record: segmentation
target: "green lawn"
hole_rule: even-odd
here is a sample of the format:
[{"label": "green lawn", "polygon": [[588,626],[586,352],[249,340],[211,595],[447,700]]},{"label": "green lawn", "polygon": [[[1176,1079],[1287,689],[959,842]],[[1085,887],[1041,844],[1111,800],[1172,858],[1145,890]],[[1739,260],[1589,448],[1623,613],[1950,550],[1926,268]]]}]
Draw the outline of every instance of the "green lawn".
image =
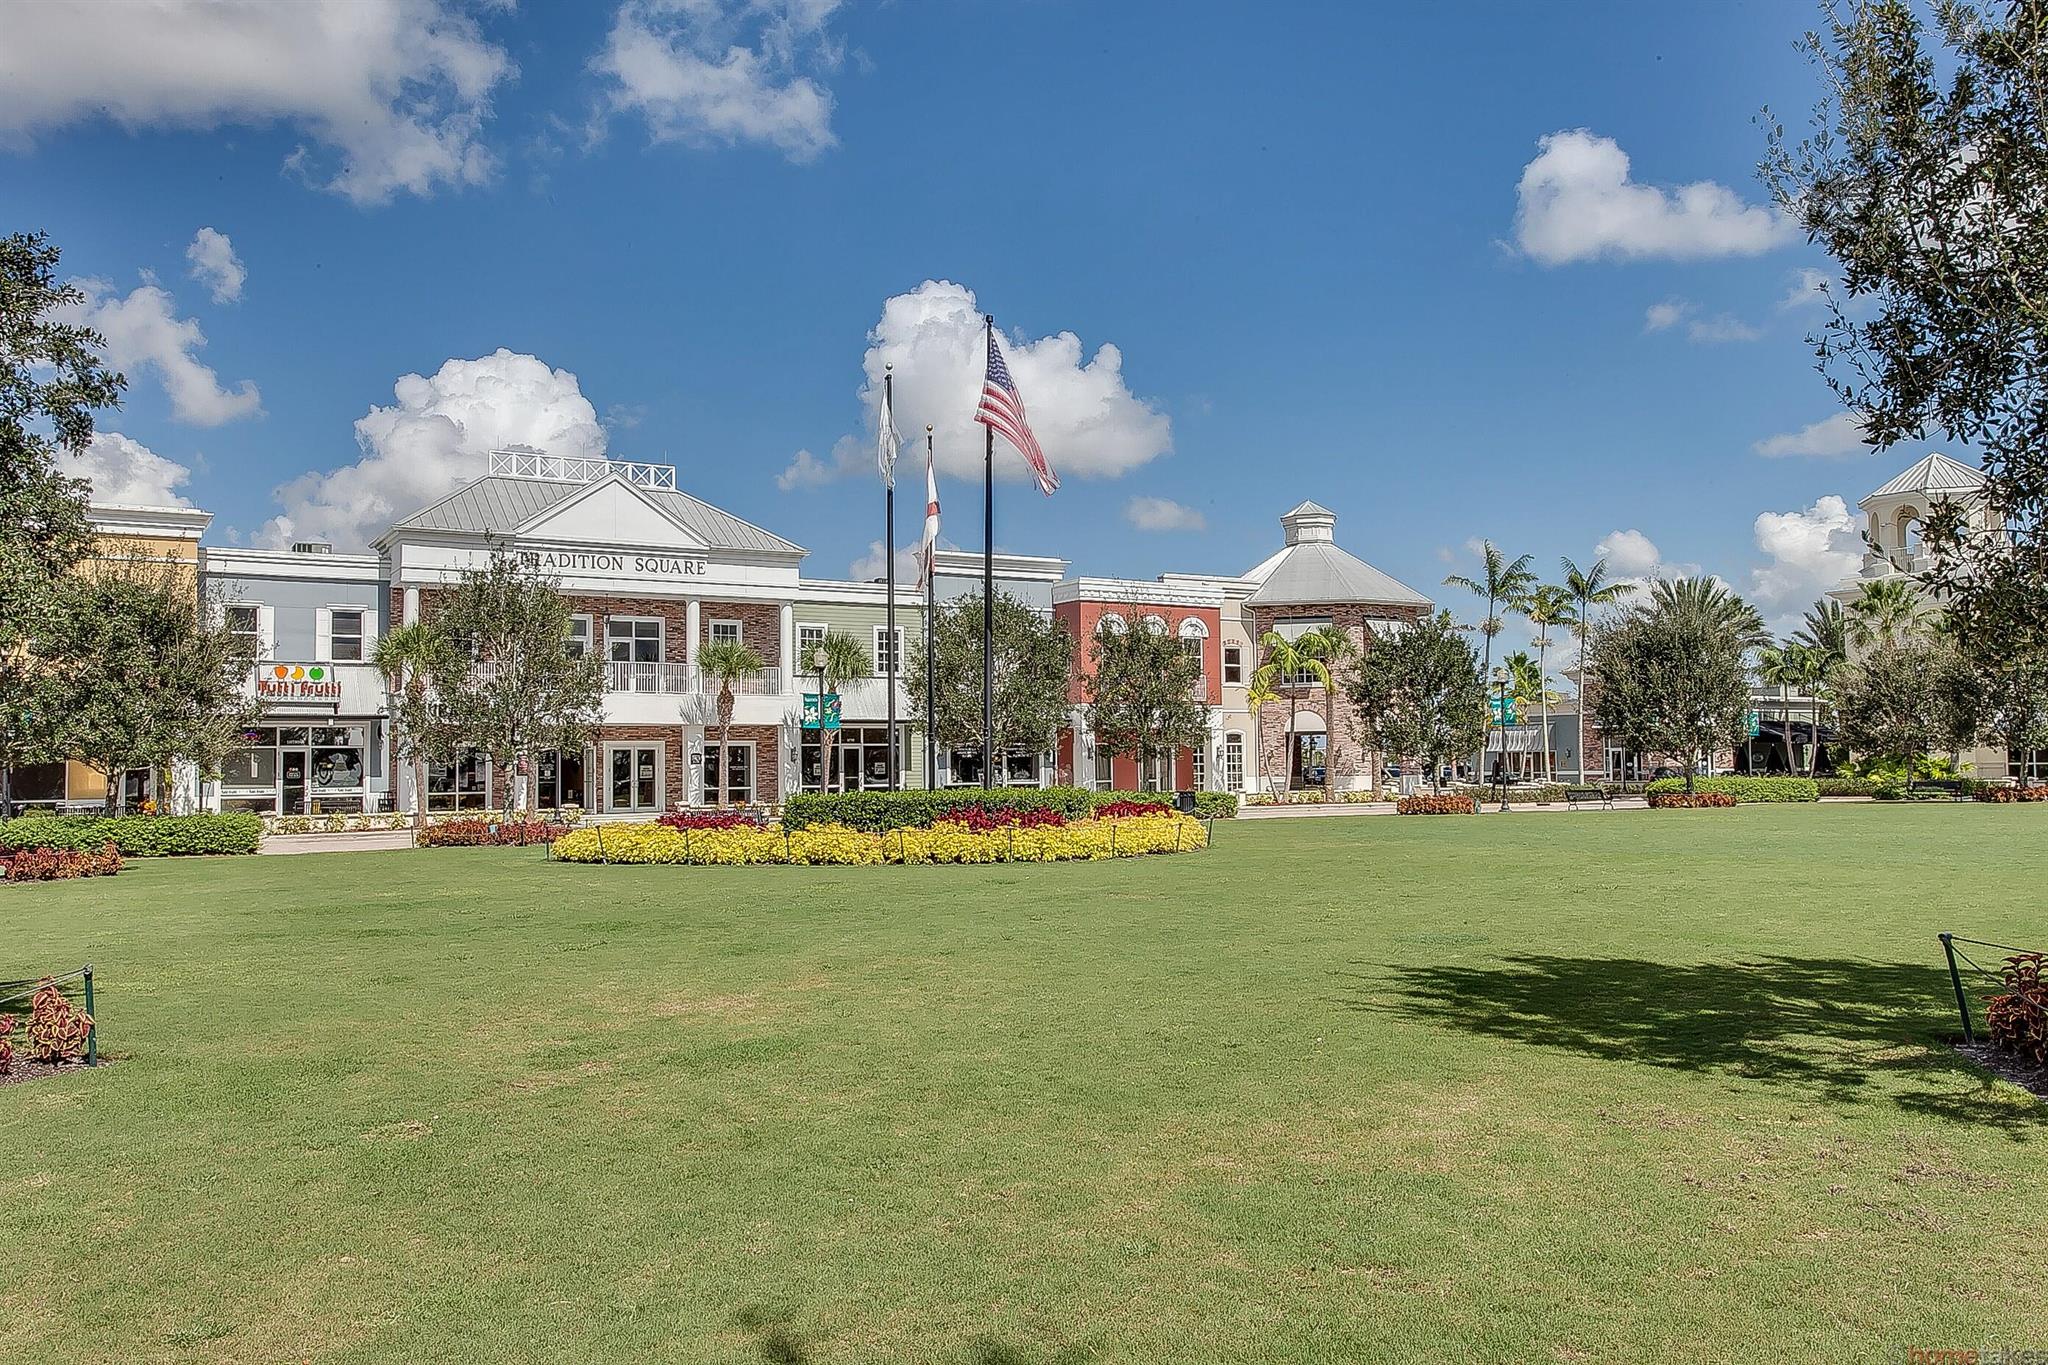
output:
[{"label": "green lawn", "polygon": [[1956,1061],[1937,1041],[1955,1025],[1934,932],[2048,942],[2048,809],[1952,805],[1260,822],[1221,827],[1209,853],[1111,864],[951,868],[610,869],[546,864],[535,851],[433,851],[137,864],[114,881],[0,889],[0,978],[94,961],[109,1069],[0,1090],[0,1356],[27,1360],[1236,1361],[1703,1359],[1706,1352],[1885,1360],[1904,1347],[2048,1346],[2048,1265],[2037,1249],[2048,1108]]}]

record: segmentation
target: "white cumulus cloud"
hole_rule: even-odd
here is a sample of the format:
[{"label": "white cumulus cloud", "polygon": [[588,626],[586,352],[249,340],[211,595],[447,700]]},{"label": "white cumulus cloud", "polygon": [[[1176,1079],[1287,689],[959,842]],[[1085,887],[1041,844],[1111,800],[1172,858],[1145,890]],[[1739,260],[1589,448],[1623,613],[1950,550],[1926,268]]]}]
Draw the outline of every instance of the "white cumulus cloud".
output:
[{"label": "white cumulus cloud", "polygon": [[1137,530],[1157,532],[1184,531],[1201,531],[1206,529],[1206,519],[1200,511],[1173,500],[1154,496],[1137,496],[1130,499],[1123,511],[1127,522]]},{"label": "white cumulus cloud", "polygon": [[[876,539],[868,543],[867,551],[849,566],[849,578],[859,583],[883,579],[886,569],[882,540]],[[896,554],[895,577],[899,587],[916,586],[920,576],[919,543],[912,543],[899,548]]]},{"label": "white cumulus cloud", "polygon": [[798,162],[811,160],[837,143],[831,127],[833,95],[804,70],[836,65],[839,49],[825,29],[839,0],[627,0],[619,7],[605,47],[592,64],[606,82],[604,97],[609,113],[638,116],[653,141],[703,145],[768,144]]},{"label": "white cumulus cloud", "polygon": [[1628,156],[1613,139],[1578,129],[1554,132],[1539,139],[1537,156],[1525,166],[1518,187],[1516,239],[1521,251],[1544,266],[1602,259],[1699,259],[1760,254],[1794,240],[1794,227],[1768,206],[1749,203],[1729,187],[1707,180],[1667,189],[1633,180]]},{"label": "white cumulus cloud", "polygon": [[395,382],[395,404],[374,407],[354,424],[362,459],[335,470],[309,472],[276,491],[282,513],[266,524],[259,537],[265,544],[286,545],[298,539],[325,539],[342,548],[360,548],[392,523],[487,471],[489,450],[524,444],[566,457],[596,457],[606,452],[606,432],[573,373],[550,367],[536,357],[502,348],[477,360],[448,359],[431,377],[409,373]]},{"label": "white cumulus cloud", "polygon": [[1754,520],[1754,542],[1767,561],[1752,572],[1749,596],[1775,629],[1799,616],[1818,596],[1861,568],[1863,547],[1856,516],[1841,496],[1826,495],[1807,508],[1786,512],[1765,511]]},{"label": "white cumulus cloud", "polygon": [[1753,447],[1756,454],[1771,458],[1800,457],[1839,459],[1872,454],[1872,448],[1864,443],[1864,432],[1860,419],[1852,413],[1843,412],[1793,431],[1773,436],[1756,442]]},{"label": "white cumulus cloud", "polygon": [[103,117],[129,129],[287,125],[308,138],[287,164],[360,204],[381,203],[400,191],[416,194],[488,180],[494,162],[481,137],[493,89],[514,72],[506,51],[484,39],[469,7],[453,0],[152,0],[148,3],[53,4],[10,0],[0,6],[0,137],[20,138]]},{"label": "white cumulus cloud", "polygon": [[1596,545],[1596,555],[1607,560],[1611,571],[1618,576],[1635,578],[1655,575],[1663,561],[1660,549],[1645,533],[1635,529],[1612,531]]},{"label": "white cumulus cloud", "polygon": [[228,236],[209,226],[199,230],[186,252],[191,277],[206,286],[215,304],[239,301],[247,276],[246,267],[237,255]]},{"label": "white cumulus cloud", "polygon": [[[776,480],[785,490],[818,482],[830,476],[874,471],[873,436],[886,367],[894,365],[895,423],[904,436],[905,459],[917,453],[924,425],[932,424],[939,472],[958,478],[982,478],[983,428],[973,421],[985,368],[982,318],[973,291],[953,282],[928,280],[913,290],[887,299],[863,359],[862,434],[840,437],[829,463],[802,451]],[[1128,389],[1120,348],[1107,342],[1088,355],[1072,331],[1021,341],[999,330],[999,342],[1041,448],[1059,478],[1114,478],[1172,451],[1172,429],[1167,415]],[[1028,479],[1029,465],[998,436],[995,461],[998,479]]]},{"label": "white cumulus cloud", "polygon": [[1675,325],[1693,311],[1693,305],[1688,301],[1681,299],[1670,299],[1652,305],[1646,310],[1644,332],[1657,332],[1667,330]]},{"label": "white cumulus cloud", "polygon": [[1687,330],[1688,339],[1695,343],[1713,344],[1756,341],[1762,337],[1760,329],[1726,314],[1704,319],[1697,319],[1689,323]]},{"label": "white cumulus cloud", "polygon": [[156,507],[190,507],[190,501],[176,490],[189,481],[191,470],[121,433],[97,431],[82,451],[61,453],[56,462],[59,474],[86,480],[92,485],[93,502]]},{"label": "white cumulus cloud", "polygon": [[1784,296],[1779,300],[1778,307],[1782,312],[1820,306],[1826,302],[1831,279],[1825,271],[1812,268],[1803,268],[1793,273]]},{"label": "white cumulus cloud", "polygon": [[197,359],[196,354],[207,342],[196,320],[176,317],[174,298],[158,284],[143,284],[124,296],[103,279],[73,280],[85,297],[81,303],[62,310],[67,321],[81,322],[104,335],[108,361],[132,381],[142,372],[152,373],[162,385],[178,421],[210,427],[262,413],[261,396],[253,381],[245,380],[224,389],[215,371]]}]

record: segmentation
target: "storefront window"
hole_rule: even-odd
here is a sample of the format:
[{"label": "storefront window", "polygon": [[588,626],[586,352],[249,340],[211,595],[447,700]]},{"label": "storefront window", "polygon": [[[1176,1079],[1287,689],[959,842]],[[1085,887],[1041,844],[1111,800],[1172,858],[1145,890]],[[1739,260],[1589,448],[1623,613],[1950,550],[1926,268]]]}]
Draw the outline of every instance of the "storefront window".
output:
[{"label": "storefront window", "polygon": [[66,800],[66,764],[59,762],[16,766],[8,771],[8,799],[17,807],[24,805],[52,805]]},{"label": "storefront window", "polygon": [[733,743],[726,746],[726,762],[722,765],[718,762],[719,746],[715,742],[708,744],[704,752],[704,799],[707,804],[717,804],[721,799],[728,804],[752,804],[755,799],[754,772],[754,747],[752,743]]},{"label": "storefront window", "polygon": [[[845,726],[838,732],[833,745],[833,765],[839,777],[833,788],[848,791],[887,788],[889,779],[888,730],[886,726]],[[800,754],[800,780],[804,791],[819,791],[822,756],[817,731],[806,731]],[[909,730],[908,726],[898,726],[907,750]]]},{"label": "storefront window", "polygon": [[538,809],[560,809],[564,807],[582,807],[586,804],[584,786],[585,781],[583,755],[579,752],[562,753],[548,749],[537,756],[535,765],[536,777],[535,803]]},{"label": "storefront window", "polygon": [[323,814],[359,812],[365,808],[366,768],[371,726],[351,725],[255,727],[243,732],[244,747],[231,751],[222,763],[220,776],[222,808],[273,814]]},{"label": "storefront window", "polygon": [[484,809],[489,805],[489,759],[481,754],[472,751],[452,763],[431,764],[428,768],[428,810],[433,811],[471,810]]}]

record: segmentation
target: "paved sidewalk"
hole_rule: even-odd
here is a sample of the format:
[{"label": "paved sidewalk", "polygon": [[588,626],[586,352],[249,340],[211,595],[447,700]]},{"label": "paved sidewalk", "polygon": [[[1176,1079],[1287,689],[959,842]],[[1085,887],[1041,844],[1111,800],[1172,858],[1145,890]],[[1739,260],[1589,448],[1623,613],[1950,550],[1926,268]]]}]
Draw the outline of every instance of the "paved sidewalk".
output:
[{"label": "paved sidewalk", "polygon": [[[1393,802],[1302,803],[1283,805],[1242,805],[1236,818],[1247,820],[1260,819],[1377,815],[1392,815],[1397,812]],[[1600,813],[1605,809],[1597,803],[1584,803],[1575,810],[1564,800],[1548,804],[1520,803],[1511,801],[1508,813]],[[1615,796],[1612,810],[1644,810],[1649,808],[1641,795]],[[1498,803],[1481,801],[1477,809],[1479,814],[1499,814]]]},{"label": "paved sidewalk", "polygon": [[333,853],[409,849],[413,847],[413,832],[409,829],[398,830],[286,835],[272,835],[263,838],[258,851],[262,854],[276,854]]}]

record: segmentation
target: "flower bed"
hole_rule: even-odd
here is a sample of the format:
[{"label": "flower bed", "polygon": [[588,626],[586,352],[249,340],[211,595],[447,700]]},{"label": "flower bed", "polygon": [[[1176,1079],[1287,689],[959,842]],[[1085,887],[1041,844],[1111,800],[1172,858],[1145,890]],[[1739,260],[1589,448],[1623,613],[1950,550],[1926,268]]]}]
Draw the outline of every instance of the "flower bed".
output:
[{"label": "flower bed", "polygon": [[59,880],[117,874],[123,866],[121,854],[111,841],[96,849],[36,848],[0,855],[0,877],[16,882]]},{"label": "flower bed", "polygon": [[1038,862],[1105,859],[1193,851],[1207,846],[1207,827],[1200,819],[1163,812],[1128,818],[996,825],[979,830],[957,820],[877,832],[836,824],[815,824],[777,829],[741,825],[722,829],[677,829],[660,823],[578,829],[554,841],[553,853],[557,861],[591,863],[719,865],[797,864],[806,865]]},{"label": "flower bed", "polygon": [[546,821],[465,819],[433,823],[420,830],[416,843],[422,847],[528,846],[553,842],[571,831],[569,825]]},{"label": "flower bed", "polygon": [[655,823],[667,828],[681,830],[749,828],[758,829],[765,827],[765,821],[758,815],[749,811],[700,811],[669,812],[658,817]]},{"label": "flower bed", "polygon": [[0,825],[0,852],[33,849],[64,849],[95,852],[110,842],[125,856],[140,857],[254,853],[262,835],[261,819],[250,814],[223,813],[182,815],[80,816],[27,815]]},{"label": "flower bed", "polygon": [[[868,791],[841,793],[800,793],[788,797],[781,810],[782,825],[794,829],[816,824],[835,824],[871,832],[926,826],[967,805],[994,812],[1053,810],[1069,821],[1084,820],[1106,807],[1140,805],[1152,810],[1170,810],[1175,799],[1173,793],[1093,791],[1074,787],[941,790],[926,791]],[[1196,814],[1204,818],[1229,818],[1236,814],[1237,798],[1227,793],[1198,792]]]},{"label": "flower bed", "polygon": [[[406,812],[387,811],[367,813],[272,816],[260,816],[265,834],[287,835],[398,831],[412,828],[416,822],[415,816]],[[426,826],[489,819],[491,814],[470,811],[433,813],[427,817]],[[567,806],[544,813],[553,822],[572,827],[582,822],[584,812],[579,806]]]},{"label": "flower bed", "polygon": [[1400,798],[1396,804],[1397,815],[1470,815],[1476,812],[1475,800],[1471,795],[1446,793],[1421,793]]},{"label": "flower bed", "polygon": [[1737,798],[1724,792],[1700,790],[1690,793],[1682,791],[1652,791],[1646,795],[1647,804],[1653,809],[1681,809],[1734,808],[1738,803]]},{"label": "flower bed", "polygon": [[1994,803],[2008,803],[2048,801],[2048,786],[2014,787],[2000,787],[1982,786],[1973,793],[1976,800]]}]

